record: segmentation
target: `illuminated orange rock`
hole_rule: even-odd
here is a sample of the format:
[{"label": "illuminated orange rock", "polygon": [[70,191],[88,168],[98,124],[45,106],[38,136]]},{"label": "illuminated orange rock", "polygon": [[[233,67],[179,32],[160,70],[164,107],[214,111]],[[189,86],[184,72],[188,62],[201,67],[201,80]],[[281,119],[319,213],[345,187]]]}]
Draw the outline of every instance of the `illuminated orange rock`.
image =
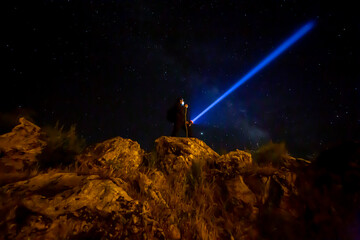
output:
[{"label": "illuminated orange rock", "polygon": [[194,160],[199,160],[203,159],[207,161],[213,160],[219,157],[219,155],[202,141],[196,138],[192,138],[170,137],[164,136],[159,138],[155,142],[156,146],[157,160],[160,165],[160,169],[166,173],[175,172],[180,172],[189,168]]},{"label": "illuminated orange rock", "polygon": [[250,153],[243,151],[236,149],[238,150],[232,151],[230,152],[224,155],[223,155],[216,159],[216,163],[218,170],[219,170],[227,175],[232,177],[239,174],[241,170],[242,169],[247,166],[250,166],[252,163],[252,158]]},{"label": "illuminated orange rock", "polygon": [[[139,239],[145,234],[150,238],[161,238],[162,234],[157,223],[152,217],[146,204],[133,199],[127,194],[125,190],[110,179],[103,179],[96,175],[79,175],[75,173],[59,173],[49,172],[32,178],[2,187],[1,192],[3,197],[0,201],[3,214],[2,218],[7,220],[6,231],[1,235],[7,239],[80,239],[84,236],[90,236],[95,239]],[[10,203],[7,199],[13,199]]]},{"label": "illuminated orange rock", "polygon": [[[304,173],[310,162],[302,159],[296,159],[286,154],[276,166],[269,164],[258,164],[249,152],[236,150],[220,156],[200,139],[162,136],[155,141],[155,151],[146,154],[137,142],[119,137],[114,138],[89,146],[80,154],[76,156],[76,162],[65,169],[40,169],[32,175],[27,171],[37,164],[36,156],[42,152],[46,144],[42,139],[42,133],[39,127],[24,119],[20,119],[20,125],[16,126],[11,133],[0,136],[1,163],[0,191],[1,235],[6,239],[81,239],[85,238],[100,239],[255,239],[271,233],[275,240],[282,231],[278,226],[286,226],[287,239],[294,239],[292,234],[303,209],[298,187],[299,173]],[[17,173],[16,177],[9,178],[8,172]],[[266,153],[262,157],[270,157]]]},{"label": "illuminated orange rock", "polygon": [[139,166],[142,161],[144,153],[144,150],[142,150],[137,142],[130,139],[125,139],[120,137],[116,137],[100,143],[98,143],[85,149],[81,155],[77,156],[77,160],[81,163],[86,165],[91,172],[96,172],[96,169],[103,168],[111,168],[117,170],[121,170],[125,175],[136,170]]},{"label": "illuminated orange rock", "polygon": [[0,184],[17,180],[24,178],[32,167],[36,165],[37,161],[36,156],[41,153],[46,144],[41,138],[42,133],[40,127],[37,126],[24,118],[19,119],[20,124],[14,127],[11,132],[4,134],[0,136]]}]

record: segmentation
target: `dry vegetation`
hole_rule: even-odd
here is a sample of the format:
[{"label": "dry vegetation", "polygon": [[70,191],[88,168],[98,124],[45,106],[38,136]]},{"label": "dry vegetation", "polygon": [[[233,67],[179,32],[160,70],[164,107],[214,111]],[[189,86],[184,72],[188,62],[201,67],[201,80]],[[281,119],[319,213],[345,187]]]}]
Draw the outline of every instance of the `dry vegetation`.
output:
[{"label": "dry vegetation", "polygon": [[[360,197],[358,192],[360,179],[359,144],[349,143],[320,155],[313,163],[302,159],[296,159],[289,156],[284,143],[268,143],[251,153],[252,161],[248,153],[234,151],[224,156],[208,159],[198,154],[194,161],[181,162],[173,169],[167,165],[164,169],[164,156],[159,154],[159,149],[146,154],[140,148],[129,152],[138,151],[138,162],[137,168],[123,167],[124,162],[111,160],[119,156],[123,156],[121,152],[110,156],[106,164],[95,168],[86,164],[87,158],[82,162],[75,156],[80,153],[84,146],[84,141],[76,135],[74,125],[67,132],[57,124],[54,128],[45,128],[46,134],[41,137],[47,142],[47,146],[39,157],[39,164],[20,172],[0,176],[0,185],[33,177],[39,174],[69,172],[79,175],[97,175],[108,182],[115,184],[122,189],[133,199],[144,205],[143,209],[160,228],[165,237],[169,239],[329,239],[355,239],[358,215]],[[0,214],[5,216],[19,205],[16,222],[20,228],[26,224],[23,219],[31,215],[20,203],[22,199],[13,198],[12,201],[1,200]],[[186,157],[176,146],[173,150],[171,161]],[[80,238],[92,237],[93,232],[85,232]],[[94,148],[90,148],[89,156],[95,156],[93,162],[99,159],[93,153]],[[70,231],[73,226],[64,226],[63,232]],[[96,236],[100,238],[104,236],[99,231]],[[161,145],[160,150],[168,150]],[[100,147],[96,150],[106,151]],[[173,153],[180,152],[176,157]],[[144,231],[148,231],[145,224]],[[244,160],[244,155],[249,161]]]},{"label": "dry vegetation", "polygon": [[60,126],[58,121],[55,126],[47,126],[43,128],[44,133],[42,136],[42,140],[44,140],[47,144],[40,155],[38,156],[39,164],[39,169],[44,169],[54,167],[62,167],[67,166],[75,162],[75,156],[83,150],[85,146],[85,140],[77,135],[75,125],[70,126],[69,130],[64,130],[64,126]]},{"label": "dry vegetation", "polygon": [[[157,156],[155,151],[145,154],[142,166],[135,172],[124,175],[122,169],[118,166],[111,166],[107,168],[100,168],[95,171],[87,168],[85,165],[81,165],[74,161],[74,156],[82,149],[83,143],[76,135],[75,128],[71,127],[69,131],[65,131],[57,126],[46,129],[49,146],[40,159],[53,162],[42,162],[42,170],[51,167],[57,167],[48,171],[59,172],[76,172],[80,175],[96,174],[105,179],[111,179],[122,185],[132,198],[148,203],[152,215],[169,236],[179,233],[183,239],[213,239],[230,238],[239,239],[246,235],[250,238],[256,238],[255,230],[250,226],[255,224],[256,219],[251,219],[252,208],[236,201],[226,190],[222,179],[216,179],[211,173],[212,163],[203,158],[193,161],[189,170],[181,175],[170,174],[166,175],[160,174],[164,179],[160,184],[156,184],[155,173],[159,173]],[[281,164],[283,155],[287,154],[284,144],[269,143],[253,153],[254,163],[242,169],[241,174],[247,176],[258,174],[265,176],[272,176]],[[144,178],[151,179],[155,182],[152,186],[152,190],[159,192],[166,204],[161,204],[153,199],[150,194],[142,189]],[[244,218],[250,221],[244,224]]]}]

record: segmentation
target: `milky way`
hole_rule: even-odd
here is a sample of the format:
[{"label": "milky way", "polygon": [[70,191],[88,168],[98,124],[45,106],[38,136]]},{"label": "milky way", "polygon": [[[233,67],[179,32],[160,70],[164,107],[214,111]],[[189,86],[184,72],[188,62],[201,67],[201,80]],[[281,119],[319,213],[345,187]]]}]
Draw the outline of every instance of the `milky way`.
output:
[{"label": "milky way", "polygon": [[28,1],[7,3],[2,6],[3,27],[0,45],[3,59],[2,74],[1,114],[0,123],[2,132],[9,130],[14,123],[14,118],[20,114],[29,116],[39,125],[52,125],[59,121],[67,126],[75,122],[79,132],[90,144],[116,136],[130,138],[139,142],[143,148],[150,150],[156,137],[171,134],[171,125],[166,119],[166,112],[178,96],[184,97],[191,113],[199,113],[229,88],[261,59],[268,54],[295,29],[311,19],[317,20],[316,30],[301,40],[301,44],[288,50],[279,58],[206,114],[206,118],[194,127],[194,134],[218,151],[227,151],[236,149],[253,149],[270,140],[285,141],[291,154],[306,157],[337,141],[358,139],[360,135],[360,97],[358,45],[360,38],[356,8],[346,4],[323,4],[319,1],[262,1],[187,1],[170,2],[128,1],[83,1]]}]

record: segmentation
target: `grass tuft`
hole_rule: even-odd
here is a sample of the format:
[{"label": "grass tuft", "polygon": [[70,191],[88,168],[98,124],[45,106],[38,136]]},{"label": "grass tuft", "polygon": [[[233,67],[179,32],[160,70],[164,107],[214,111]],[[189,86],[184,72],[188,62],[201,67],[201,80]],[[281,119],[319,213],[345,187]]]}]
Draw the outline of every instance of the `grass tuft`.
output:
[{"label": "grass tuft", "polygon": [[269,142],[261,147],[252,154],[253,160],[254,163],[260,166],[271,165],[275,167],[279,167],[283,165],[284,161],[284,157],[288,156],[288,152],[286,148],[285,143],[277,143]]},{"label": "grass tuft", "polygon": [[47,144],[40,155],[38,156],[39,164],[39,168],[44,169],[55,167],[62,167],[67,166],[75,162],[75,156],[83,150],[85,146],[85,140],[77,135],[76,130],[76,126],[72,124],[68,131],[64,130],[64,126],[60,127],[58,121],[55,126],[47,126],[43,128],[44,133],[41,137]]}]

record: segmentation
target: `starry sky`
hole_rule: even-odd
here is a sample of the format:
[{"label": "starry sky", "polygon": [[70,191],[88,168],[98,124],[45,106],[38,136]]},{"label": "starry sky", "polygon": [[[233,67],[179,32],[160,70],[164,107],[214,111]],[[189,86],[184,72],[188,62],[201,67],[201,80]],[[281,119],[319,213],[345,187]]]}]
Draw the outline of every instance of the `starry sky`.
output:
[{"label": "starry sky", "polygon": [[1,72],[0,129],[2,134],[12,128],[17,115],[26,115],[41,126],[53,125],[58,121],[66,126],[76,123],[79,134],[90,144],[118,136],[135,140],[146,150],[151,150],[157,137],[171,134],[172,125],[166,119],[166,112],[174,103],[177,97],[182,96],[189,105],[189,110],[192,118],[210,104],[295,31],[309,21],[316,21],[316,27],[274,61],[199,119],[193,127],[195,136],[203,140],[217,151],[222,152],[238,149],[254,149],[271,140],[276,142],[285,141],[292,156],[308,157],[332,144],[346,140],[358,140],[360,135],[360,83],[359,65],[360,22],[355,6],[346,2],[280,0],[276,1],[150,1],[146,0],[88,1],[56,1],[44,0],[40,1],[10,1],[2,4],[0,49],[2,61]]}]

